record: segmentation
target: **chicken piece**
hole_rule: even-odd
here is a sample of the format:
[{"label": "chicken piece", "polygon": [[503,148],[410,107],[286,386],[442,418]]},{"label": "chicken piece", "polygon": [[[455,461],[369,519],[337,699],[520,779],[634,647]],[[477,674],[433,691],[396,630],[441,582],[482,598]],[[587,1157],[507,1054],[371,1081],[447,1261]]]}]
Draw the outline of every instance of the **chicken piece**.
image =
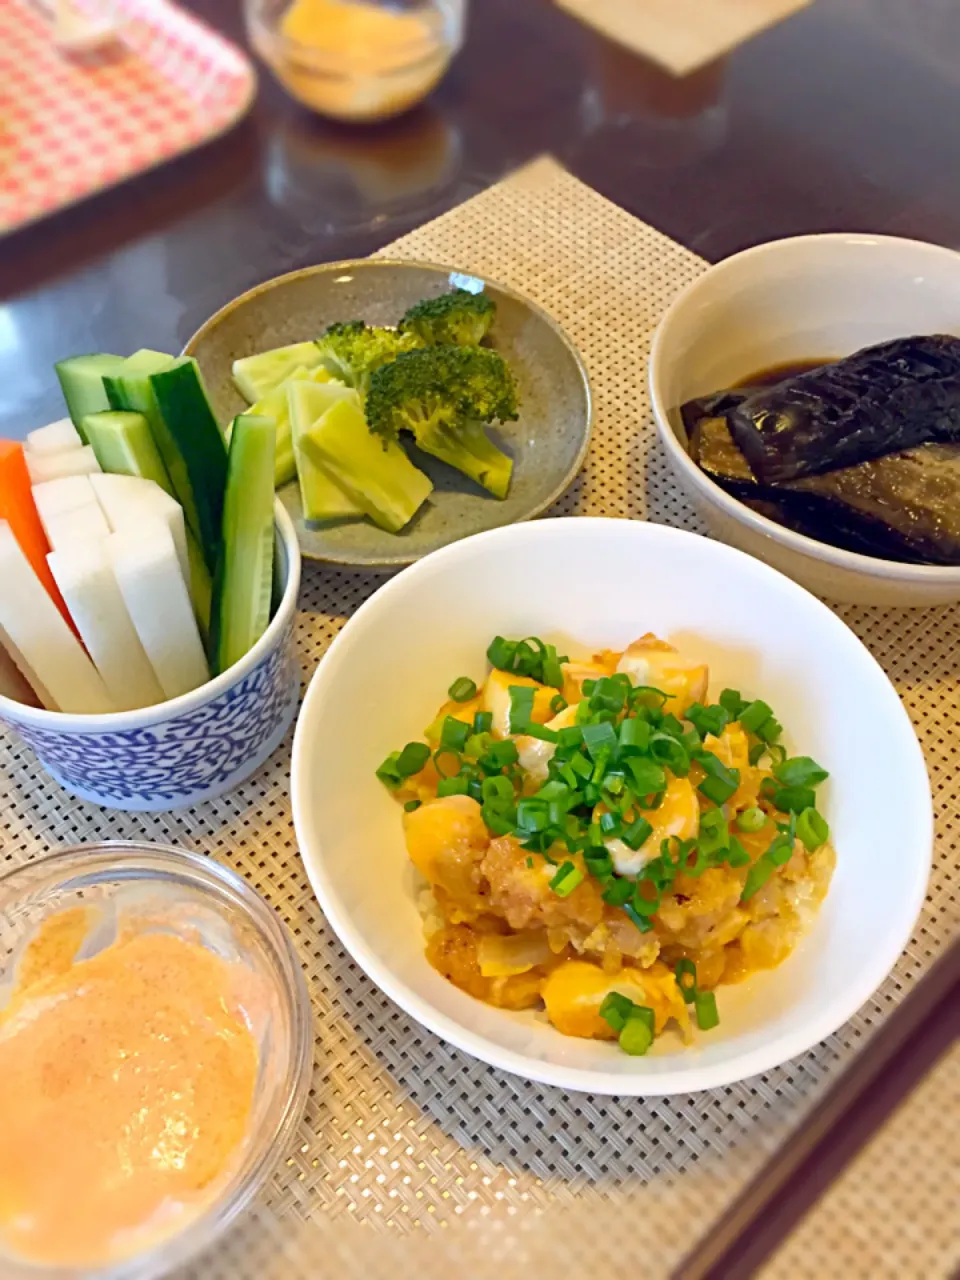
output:
[{"label": "chicken piece", "polygon": [[[513,929],[553,928],[575,923],[591,930],[603,919],[604,906],[598,881],[588,875],[567,897],[562,897],[549,888],[557,868],[540,855],[528,853],[513,836],[505,836],[491,841],[481,864],[481,872],[489,884],[488,908],[504,918]],[[581,855],[571,855],[570,860],[583,870]]]},{"label": "chicken piece", "polygon": [[554,715],[550,704],[560,691],[555,688],[544,685],[527,677],[512,674],[498,670],[492,670],[486,680],[483,691],[484,708],[492,714],[492,730],[495,735],[502,738],[510,736],[510,715],[511,699],[509,691],[511,687],[529,687],[535,690],[532,717],[534,723],[544,724]]},{"label": "chicken piece", "polygon": [[647,969],[625,968],[615,975],[607,974],[598,966],[585,961],[573,960],[559,965],[544,981],[541,992],[550,1022],[563,1034],[582,1038],[615,1039],[617,1034],[600,1015],[599,1010],[606,996],[617,991],[638,1005],[652,1008],[654,1015],[656,1032],[660,1033],[671,1018],[676,1020],[686,1038],[689,1034],[690,1024],[686,1005],[673,973],[659,961]]},{"label": "chicken piece", "polygon": [[542,970],[536,969],[513,975],[487,977],[482,974],[478,956],[478,950],[483,938],[465,924],[447,927],[432,935],[427,944],[426,953],[429,964],[460,989],[477,998],[498,1007],[515,1010],[527,1008],[539,1003],[544,974]]},{"label": "chicken piece", "polygon": [[649,633],[630,645],[623,653],[617,666],[617,672],[627,674],[634,685],[648,685],[670,695],[663,709],[681,718],[692,702],[702,702],[706,696],[709,676],[708,667],[684,656],[673,646]]},{"label": "chicken piece", "polygon": [[653,827],[652,833],[638,850],[633,850],[619,838],[613,837],[605,842],[617,873],[622,876],[635,877],[639,876],[647,862],[660,855],[662,841],[674,837],[682,840],[693,839],[699,830],[700,807],[696,792],[689,779],[670,776],[661,804],[657,809],[641,811]]},{"label": "chicken piece", "polygon": [[477,910],[483,887],[481,863],[490,841],[490,834],[482,818],[480,805],[468,796],[452,796],[430,801],[404,816],[404,830],[408,854],[416,867],[426,879],[456,902]]},{"label": "chicken piece", "polygon": [[678,946],[692,954],[702,950],[713,949],[726,945],[742,932],[750,917],[739,904],[746,872],[725,867],[707,868],[698,878],[679,874],[671,892],[662,899],[656,917],[656,931],[664,946]]},{"label": "chicken piece", "polygon": [[[531,781],[540,784],[547,781],[550,761],[556,749],[556,745],[527,735],[518,735],[515,740],[519,756],[519,765],[526,773]],[[576,723],[577,703],[567,707],[546,723],[546,727],[555,731],[572,726]]]}]

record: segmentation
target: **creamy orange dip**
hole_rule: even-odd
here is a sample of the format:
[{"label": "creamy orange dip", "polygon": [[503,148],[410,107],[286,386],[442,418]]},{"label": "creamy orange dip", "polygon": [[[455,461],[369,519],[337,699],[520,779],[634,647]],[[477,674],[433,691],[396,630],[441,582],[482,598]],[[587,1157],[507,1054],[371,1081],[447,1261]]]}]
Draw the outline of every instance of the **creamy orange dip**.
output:
[{"label": "creamy orange dip", "polygon": [[23,954],[13,996],[0,1014],[0,1243],[9,1252],[31,1262],[53,1265],[99,1265],[121,1258],[178,1229],[238,1151],[249,1122],[258,1067],[258,1048],[240,1003],[239,966],[217,956],[198,941],[133,925],[121,927],[115,941],[89,958],[77,959],[78,950],[98,918],[92,909],[75,908],[48,918]]}]

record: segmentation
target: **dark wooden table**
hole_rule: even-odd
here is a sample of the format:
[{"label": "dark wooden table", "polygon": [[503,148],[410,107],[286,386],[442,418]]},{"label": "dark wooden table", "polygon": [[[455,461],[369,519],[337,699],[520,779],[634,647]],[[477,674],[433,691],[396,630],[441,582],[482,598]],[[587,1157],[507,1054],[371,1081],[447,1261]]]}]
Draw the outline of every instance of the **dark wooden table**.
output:
[{"label": "dark wooden table", "polygon": [[[954,0],[822,0],[697,74],[678,81],[606,42],[541,0],[474,0],[466,49],[430,103],[397,122],[362,131],[323,124],[293,104],[264,72],[254,111],[232,134],[192,156],[0,242],[0,435],[19,435],[62,412],[50,365],[81,350],[178,349],[203,319],[235,294],[269,276],[312,262],[364,254],[467,197],[538,153],[551,152],[603,194],[712,260],[757,242],[794,233],[846,229],[895,233],[960,246],[960,10]],[[746,1274],[782,1232],[958,1030],[960,952],[955,948],[883,1028],[876,1046],[764,1180],[779,1191],[776,1213],[768,1203],[757,1228],[760,1187],[740,1205],[725,1229],[692,1260],[685,1276]],[[242,42],[238,0],[192,0],[195,11]]]}]

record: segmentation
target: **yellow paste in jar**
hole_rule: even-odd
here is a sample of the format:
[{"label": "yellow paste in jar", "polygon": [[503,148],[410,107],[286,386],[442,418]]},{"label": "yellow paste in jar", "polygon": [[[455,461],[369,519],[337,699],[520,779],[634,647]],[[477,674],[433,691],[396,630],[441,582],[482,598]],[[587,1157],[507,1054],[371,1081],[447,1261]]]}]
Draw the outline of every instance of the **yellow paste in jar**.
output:
[{"label": "yellow paste in jar", "polygon": [[258,1068],[258,1047],[241,1007],[241,969],[194,941],[166,932],[121,928],[115,941],[87,959],[76,956],[97,915],[91,908],[72,908],[47,919],[23,955],[13,996],[0,1012],[0,1245],[27,1261],[51,1265],[101,1265],[131,1254],[180,1228],[236,1154],[248,1128]]},{"label": "yellow paste in jar", "polygon": [[276,73],[291,93],[301,101],[326,115],[353,121],[380,120],[402,112],[428,95],[446,70],[450,57],[429,15],[401,11],[361,0],[293,0],[279,24],[280,35],[299,48],[271,57]]}]

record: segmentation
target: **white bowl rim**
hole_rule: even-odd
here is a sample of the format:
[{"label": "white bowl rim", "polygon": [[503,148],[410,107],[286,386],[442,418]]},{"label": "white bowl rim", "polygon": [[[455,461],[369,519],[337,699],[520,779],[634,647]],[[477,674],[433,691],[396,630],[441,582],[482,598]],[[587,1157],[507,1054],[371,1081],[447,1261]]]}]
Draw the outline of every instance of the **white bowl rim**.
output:
[{"label": "white bowl rim", "polygon": [[679,1063],[675,1070],[634,1078],[610,1072],[551,1064],[498,1046],[437,1010],[392,973],[371,951],[326,876],[321,855],[308,853],[303,837],[310,798],[304,739],[311,706],[320,687],[319,674],[324,664],[347,645],[352,624],[413,584],[419,575],[432,572],[438,559],[455,559],[468,544],[538,538],[551,526],[605,526],[634,529],[641,538],[649,531],[667,539],[696,540],[710,547],[719,559],[749,560],[759,574],[787,582],[827,624],[857,642],[864,658],[888,686],[914,757],[916,777],[929,797],[929,781],[923,753],[902,701],[877,660],[838,615],[809,591],[748,553],[704,536],[665,525],[606,517],[564,517],[487,530],[440,549],[407,567],[367,599],[334,639],[311,680],[297,719],[291,762],[291,800],[297,843],[307,875],[324,915],[346,950],[377,986],[404,1011],[437,1036],[479,1060],[523,1078],[573,1091],[612,1096],[665,1096],[691,1093],[726,1086],[775,1068],[809,1050],[835,1032],[868,1000],[889,974],[910,939],[925,898],[933,854],[934,818],[931,799],[918,826],[912,891],[904,897],[900,918],[853,988],[840,983],[808,1024],[743,1054],[736,1062],[708,1067]]},{"label": "white bowl rim", "polygon": [[5,717],[12,723],[67,733],[121,732],[130,729],[167,722],[208,703],[244,678],[274,646],[278,633],[295,611],[300,586],[301,560],[299,544],[292,521],[282,504],[275,499],[274,512],[276,525],[287,556],[287,578],[279,605],[265,632],[251,649],[238,662],[192,691],[144,708],[99,714],[67,713],[29,706],[0,694],[0,717]]},{"label": "white bowl rim", "polygon": [[681,444],[669,422],[668,410],[659,389],[659,369],[665,358],[670,326],[675,314],[697,290],[708,276],[714,279],[740,267],[744,260],[774,255],[785,249],[806,245],[843,244],[864,247],[880,245],[908,248],[938,258],[960,259],[960,253],[945,246],[907,238],[852,232],[833,232],[782,238],[751,247],[711,265],[679,293],[661,318],[653,337],[648,364],[648,382],[654,416],[661,440],[674,466],[686,472],[698,487],[708,492],[710,501],[737,522],[799,554],[848,571],[894,582],[945,584],[955,580],[960,586],[960,567],[916,564],[888,560],[838,548],[787,528],[753,510],[729,494],[697,466]]}]

